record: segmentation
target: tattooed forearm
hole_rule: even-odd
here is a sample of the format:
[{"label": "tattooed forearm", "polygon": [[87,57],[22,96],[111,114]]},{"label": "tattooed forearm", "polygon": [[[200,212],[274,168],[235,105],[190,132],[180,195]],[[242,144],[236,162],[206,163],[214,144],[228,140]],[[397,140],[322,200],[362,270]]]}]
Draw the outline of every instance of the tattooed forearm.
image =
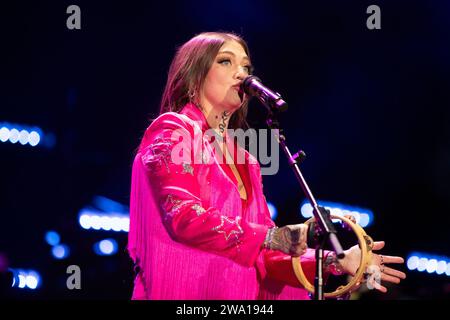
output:
[{"label": "tattooed forearm", "polygon": [[307,226],[303,224],[293,225],[286,226],[279,228],[271,229],[270,240],[264,246],[270,249],[282,251],[287,254],[298,256],[303,254],[307,248],[306,244],[307,230]]},{"label": "tattooed forearm", "polygon": [[324,269],[328,272],[332,273],[334,275],[342,275],[344,272],[343,268],[340,262],[337,258],[335,252],[330,252],[324,261]]},{"label": "tattooed forearm", "polygon": [[224,111],[222,114],[221,119],[222,122],[219,125],[219,129],[221,133],[224,133],[226,126],[227,128],[227,123],[226,123],[228,119],[229,113],[228,111]]},{"label": "tattooed forearm", "polygon": [[289,231],[286,227],[282,227],[275,231],[273,235],[272,241],[271,248],[282,251],[282,252],[289,253],[292,247],[291,234],[290,229]]}]

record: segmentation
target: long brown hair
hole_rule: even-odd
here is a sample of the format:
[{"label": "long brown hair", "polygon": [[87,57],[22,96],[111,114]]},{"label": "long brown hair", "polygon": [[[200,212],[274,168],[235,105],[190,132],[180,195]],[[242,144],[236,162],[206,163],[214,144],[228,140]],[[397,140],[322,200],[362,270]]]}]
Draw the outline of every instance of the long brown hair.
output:
[{"label": "long brown hair", "polygon": [[[168,111],[179,112],[187,102],[192,102],[200,108],[199,96],[207,74],[222,45],[227,41],[233,40],[241,44],[246,54],[250,58],[249,50],[245,41],[239,36],[233,33],[215,32],[205,32],[197,35],[181,46],[177,51],[170,66],[166,85],[162,96],[160,108],[160,114]],[[246,94],[242,106],[230,117],[229,128],[234,129],[242,128],[244,129],[249,128],[246,120],[248,105],[248,98]]]}]

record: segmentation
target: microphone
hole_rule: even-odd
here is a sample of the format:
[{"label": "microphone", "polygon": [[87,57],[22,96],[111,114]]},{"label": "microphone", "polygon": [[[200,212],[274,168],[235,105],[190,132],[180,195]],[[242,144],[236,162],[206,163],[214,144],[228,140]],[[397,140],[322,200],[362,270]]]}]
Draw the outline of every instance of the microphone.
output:
[{"label": "microphone", "polygon": [[287,103],[283,100],[279,94],[274,92],[262,84],[260,79],[256,76],[250,75],[243,80],[241,84],[241,90],[248,94],[248,95],[257,97],[270,111],[278,111],[282,112],[286,111],[288,107]]}]

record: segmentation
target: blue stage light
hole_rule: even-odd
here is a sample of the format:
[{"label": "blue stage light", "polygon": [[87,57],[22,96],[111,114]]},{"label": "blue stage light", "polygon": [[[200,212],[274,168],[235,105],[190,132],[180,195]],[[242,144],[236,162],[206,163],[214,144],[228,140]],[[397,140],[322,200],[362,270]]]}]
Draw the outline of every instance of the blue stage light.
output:
[{"label": "blue stage light", "polygon": [[58,245],[60,241],[60,237],[58,233],[54,231],[48,231],[45,236],[45,239],[48,244],[52,246]]},{"label": "blue stage light", "polygon": [[10,132],[9,141],[14,144],[19,140],[19,131],[15,128],[11,129]]},{"label": "blue stage light", "polygon": [[39,286],[40,280],[40,275],[33,271],[31,271],[25,276],[26,285],[28,288],[33,290],[37,288]]},{"label": "blue stage light", "polygon": [[112,255],[116,253],[117,253],[118,247],[118,246],[117,242],[113,239],[109,238],[110,239],[105,239],[98,242],[94,244],[93,248],[95,253],[98,255],[102,255],[103,256],[108,255]]},{"label": "blue stage light", "polygon": [[[373,223],[373,213],[371,210],[354,206],[332,202],[322,201],[318,201],[318,205],[330,210],[331,214],[338,216],[350,215],[354,217],[357,223],[363,228],[368,226]],[[305,218],[311,218],[313,215],[313,211],[312,207],[309,202],[305,201],[301,205],[300,209],[301,215]],[[333,219],[334,222],[338,221],[337,219]]]},{"label": "blue stage light", "polygon": [[272,220],[275,220],[278,214],[277,209],[274,204],[270,203],[272,202],[267,202],[268,207],[270,214]]},{"label": "blue stage light", "polygon": [[38,132],[34,131],[31,131],[29,137],[29,144],[34,147],[34,146],[38,145],[41,139],[41,138]]},{"label": "blue stage light", "polygon": [[67,258],[70,254],[70,249],[67,245],[63,244],[60,244],[53,246],[51,251],[54,258],[61,260]]},{"label": "blue stage light", "polygon": [[46,134],[45,137],[41,129],[34,126],[32,127],[24,125],[7,123],[8,122],[2,122],[0,125],[0,142],[9,142],[13,144],[19,143],[21,145],[29,145],[34,147],[40,144],[44,146],[49,148],[53,147],[55,143],[55,139],[53,134],[51,133]]},{"label": "blue stage light", "polygon": [[105,213],[91,209],[83,209],[79,215],[79,223],[82,228],[87,230],[91,229],[96,230],[110,231],[121,232],[129,232],[129,216],[125,214],[111,213]]},{"label": "blue stage light", "polygon": [[450,259],[446,257],[425,253],[414,252],[409,255],[407,259],[407,268],[412,271],[426,272],[430,274],[434,273],[438,275],[447,274],[445,275],[450,276]]},{"label": "blue stage light", "polygon": [[93,200],[93,205],[100,210],[104,212],[115,213],[123,214],[124,212],[128,211],[128,208],[122,204],[116,201],[103,196],[95,196]]},{"label": "blue stage light", "polygon": [[25,289],[29,289],[33,290],[38,288],[41,284],[41,278],[38,272],[34,270],[30,270],[18,269],[11,268],[8,270],[12,273],[13,277],[13,278],[11,286],[16,288]]},{"label": "blue stage light", "polygon": [[3,126],[3,127],[0,128],[0,140],[1,142],[5,142],[9,140],[10,134],[10,130],[8,128]]},{"label": "blue stage light", "polygon": [[102,196],[95,196],[91,205],[82,208],[79,213],[79,223],[82,228],[87,230],[91,229],[96,230],[123,232],[129,232],[129,211],[128,207],[118,202]]}]

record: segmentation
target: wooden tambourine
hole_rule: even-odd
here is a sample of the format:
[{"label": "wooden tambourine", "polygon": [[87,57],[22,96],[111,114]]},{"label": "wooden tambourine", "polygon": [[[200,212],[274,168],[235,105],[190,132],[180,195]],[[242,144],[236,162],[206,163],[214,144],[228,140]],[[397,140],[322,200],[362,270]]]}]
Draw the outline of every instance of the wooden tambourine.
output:
[{"label": "wooden tambourine", "polygon": [[[372,258],[373,239],[367,235],[363,228],[349,219],[345,217],[330,214],[331,219],[337,219],[341,220],[351,227],[351,228],[358,238],[359,246],[361,250],[361,254],[360,265],[356,273],[346,285],[340,286],[333,292],[324,293],[324,298],[336,298],[352,292],[358,288],[363,281],[363,277],[365,276],[365,272]],[[314,294],[314,287],[305,276],[301,266],[301,257],[292,257],[292,261],[293,269],[297,278],[304,288]],[[315,218],[311,218],[304,223],[308,225],[315,222]]]}]

